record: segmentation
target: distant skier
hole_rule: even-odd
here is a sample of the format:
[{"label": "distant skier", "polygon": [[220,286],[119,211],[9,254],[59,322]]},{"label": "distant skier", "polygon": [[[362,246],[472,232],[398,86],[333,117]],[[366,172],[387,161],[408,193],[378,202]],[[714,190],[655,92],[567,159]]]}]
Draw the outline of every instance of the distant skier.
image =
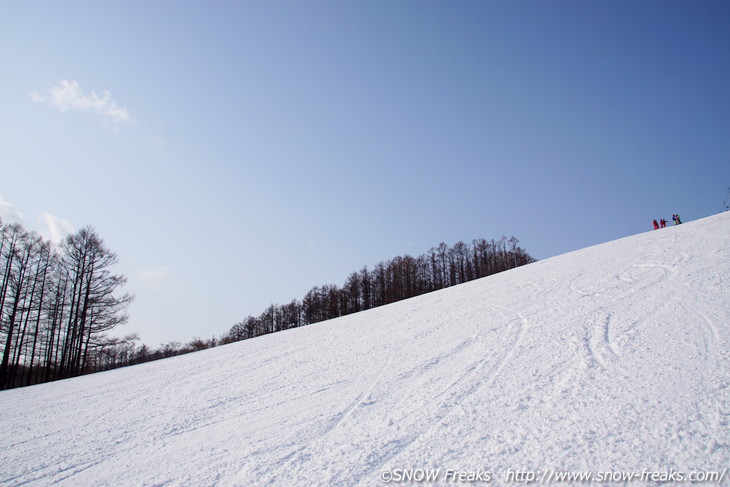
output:
[{"label": "distant skier", "polygon": [[655,230],[658,229],[659,229],[659,225],[656,219],[653,220],[653,225]]},{"label": "distant skier", "polygon": [[662,228],[666,228],[667,222],[666,220],[662,218],[660,221],[660,227]]},{"label": "distant skier", "polygon": [[681,220],[679,215],[678,214],[674,214],[673,216],[673,220],[675,224],[676,225],[677,225],[681,224]]}]

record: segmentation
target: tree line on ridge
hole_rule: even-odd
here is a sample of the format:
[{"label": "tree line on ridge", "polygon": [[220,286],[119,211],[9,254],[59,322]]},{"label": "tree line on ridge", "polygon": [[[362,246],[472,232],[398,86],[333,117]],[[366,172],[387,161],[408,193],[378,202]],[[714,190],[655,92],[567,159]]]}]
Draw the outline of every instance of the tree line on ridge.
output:
[{"label": "tree line on ridge", "polygon": [[417,257],[403,255],[351,273],[341,286],[330,284],[315,286],[302,297],[285,304],[271,304],[258,316],[248,316],[236,323],[223,336],[206,339],[196,337],[184,344],[173,341],[154,349],[144,344],[138,345],[135,333],[122,338],[111,338],[105,333],[128,320],[126,309],[134,297],[121,291],[127,278],[113,273],[111,268],[117,263],[117,255],[109,250],[93,228],[86,226],[57,245],[25,229],[19,224],[4,224],[0,220],[0,342],[3,346],[0,367],[0,389],[29,385],[160,359],[315,323],[388,304],[459,284],[534,262],[515,237],[496,240],[475,239],[469,244],[460,241],[452,246],[442,243]]}]

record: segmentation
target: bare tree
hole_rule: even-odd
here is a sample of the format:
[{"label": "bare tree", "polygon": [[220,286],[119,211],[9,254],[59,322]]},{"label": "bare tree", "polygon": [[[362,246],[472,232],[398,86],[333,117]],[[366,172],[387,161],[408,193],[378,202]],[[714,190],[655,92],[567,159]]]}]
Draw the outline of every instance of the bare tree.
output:
[{"label": "bare tree", "polygon": [[127,321],[126,308],[133,298],[130,294],[117,295],[126,282],[125,276],[112,274],[110,269],[118,260],[117,255],[109,250],[92,227],[84,227],[76,233],[68,236],[62,246],[61,268],[71,287],[70,306],[66,323],[66,334],[58,374],[59,378],[72,376],[82,373],[87,363],[90,346],[97,344],[93,341],[107,331]]}]

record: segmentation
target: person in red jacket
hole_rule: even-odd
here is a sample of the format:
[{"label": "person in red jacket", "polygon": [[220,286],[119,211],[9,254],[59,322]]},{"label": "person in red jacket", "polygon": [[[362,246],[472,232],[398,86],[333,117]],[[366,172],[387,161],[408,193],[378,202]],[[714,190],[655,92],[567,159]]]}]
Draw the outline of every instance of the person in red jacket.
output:
[{"label": "person in red jacket", "polygon": [[660,228],[665,228],[667,224],[667,222],[666,220],[662,218],[660,221]]},{"label": "person in red jacket", "polygon": [[659,225],[656,219],[653,220],[653,225],[655,230],[658,229],[659,229]]}]

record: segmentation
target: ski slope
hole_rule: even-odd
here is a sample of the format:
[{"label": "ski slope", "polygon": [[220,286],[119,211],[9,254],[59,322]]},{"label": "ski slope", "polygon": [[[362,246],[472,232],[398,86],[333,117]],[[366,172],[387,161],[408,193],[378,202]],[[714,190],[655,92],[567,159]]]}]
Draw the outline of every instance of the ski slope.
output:
[{"label": "ski slope", "polygon": [[[519,485],[531,473],[545,483],[558,472],[681,472],[723,472],[730,464],[730,212],[592,247],[455,287],[342,318],[166,360],[48,384],[0,392],[0,486],[382,486],[415,468],[439,474],[437,478],[417,485],[483,484],[487,472],[492,485]],[[602,483],[593,477],[593,485],[661,485],[648,477]],[[472,475],[459,482],[445,475],[447,469]],[[730,485],[727,472],[721,481],[702,485]],[[587,485],[563,480],[559,485]]]}]

